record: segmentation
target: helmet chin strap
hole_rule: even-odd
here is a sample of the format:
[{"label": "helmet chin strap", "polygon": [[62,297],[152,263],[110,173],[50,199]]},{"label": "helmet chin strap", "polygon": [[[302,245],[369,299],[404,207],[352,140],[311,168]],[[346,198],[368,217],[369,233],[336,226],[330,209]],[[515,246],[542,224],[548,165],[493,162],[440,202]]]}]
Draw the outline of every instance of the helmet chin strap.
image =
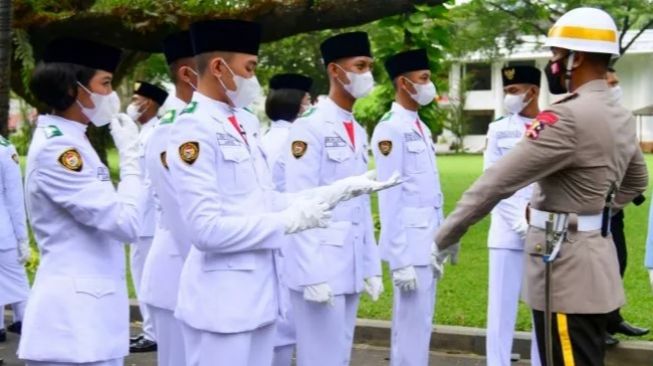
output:
[{"label": "helmet chin strap", "polygon": [[571,91],[571,77],[575,51],[570,51],[569,55],[567,57],[567,63],[565,73],[565,86],[569,94]]}]

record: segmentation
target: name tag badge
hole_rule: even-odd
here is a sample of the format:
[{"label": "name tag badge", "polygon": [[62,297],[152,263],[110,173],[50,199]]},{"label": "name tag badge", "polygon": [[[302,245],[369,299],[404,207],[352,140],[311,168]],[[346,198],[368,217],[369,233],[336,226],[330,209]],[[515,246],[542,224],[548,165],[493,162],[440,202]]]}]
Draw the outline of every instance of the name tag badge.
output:
[{"label": "name tag badge", "polygon": [[325,146],[326,148],[330,148],[347,147],[347,143],[340,137],[336,136],[332,137],[325,137]]},{"label": "name tag badge", "polygon": [[422,139],[422,137],[416,132],[412,132],[410,133],[404,133],[404,138],[405,142],[417,141],[421,141]]},{"label": "name tag badge", "polygon": [[522,137],[523,133],[523,132],[515,130],[505,130],[501,131],[497,131],[496,135],[497,139],[512,138],[518,138]]},{"label": "name tag badge", "polygon": [[218,133],[216,134],[218,143],[220,146],[239,146],[242,144],[236,138],[231,135],[222,133]]},{"label": "name tag badge", "polygon": [[102,166],[97,168],[97,178],[101,181],[108,181],[110,180],[110,176],[109,171],[107,167]]}]

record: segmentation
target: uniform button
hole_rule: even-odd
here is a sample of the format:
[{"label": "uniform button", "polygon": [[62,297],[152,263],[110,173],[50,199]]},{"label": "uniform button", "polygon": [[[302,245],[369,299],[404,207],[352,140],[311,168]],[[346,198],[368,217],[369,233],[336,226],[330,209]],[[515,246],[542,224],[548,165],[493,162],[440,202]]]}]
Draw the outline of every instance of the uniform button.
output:
[{"label": "uniform button", "polygon": [[539,253],[541,253],[543,249],[543,246],[539,243],[535,245],[535,251]]}]

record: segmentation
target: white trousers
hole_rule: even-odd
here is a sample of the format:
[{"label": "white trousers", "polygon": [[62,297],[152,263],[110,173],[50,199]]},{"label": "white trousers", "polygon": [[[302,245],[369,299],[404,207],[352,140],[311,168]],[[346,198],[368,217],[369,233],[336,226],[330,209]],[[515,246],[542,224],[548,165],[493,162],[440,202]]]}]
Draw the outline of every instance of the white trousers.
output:
[{"label": "white trousers", "polygon": [[351,355],[357,310],[359,301],[359,294],[334,295],[334,305],[317,303],[304,300],[303,293],[290,290],[291,302],[295,317],[297,337],[297,366],[324,366],[349,365]]},{"label": "white trousers", "polygon": [[124,358],[118,358],[114,359],[96,362],[84,363],[57,362],[43,361],[37,361],[25,360],[27,366],[124,366]]},{"label": "white trousers", "polygon": [[25,268],[18,260],[18,252],[16,248],[7,250],[0,250],[0,305],[13,304],[23,302],[27,300],[29,295],[29,285]]},{"label": "white trousers", "polygon": [[158,366],[183,366],[185,363],[185,346],[182,333],[182,326],[180,321],[174,317],[173,311],[157,307],[151,305],[147,305],[154,327],[157,344],[157,362]]},{"label": "white trousers", "polygon": [[185,366],[264,366],[271,365],[274,345],[275,327],[274,323],[248,332],[234,333],[216,333],[195,329],[182,322],[182,329],[185,346],[186,358]]},{"label": "white trousers", "polygon": [[[487,364],[494,366],[511,366],[511,354],[523,275],[524,251],[511,249],[489,248],[489,274],[486,347]],[[531,355],[532,365],[539,366],[540,362],[537,344],[534,340],[531,345]]]},{"label": "white trousers", "polygon": [[[13,322],[22,321],[26,310],[27,302],[25,301],[15,303],[11,304],[13,315]],[[4,317],[5,305],[0,305],[0,329],[5,328],[5,322]]]},{"label": "white trousers", "polygon": [[[151,246],[153,238],[151,237],[140,237],[137,242],[131,245],[130,254],[130,264],[132,279],[136,292],[138,298],[140,298],[139,291],[145,262]],[[139,300],[139,307],[143,320],[142,331],[145,337],[146,338],[152,341],[156,341],[154,327],[146,304]]]},{"label": "white trousers", "polygon": [[395,366],[427,366],[429,361],[430,342],[433,325],[433,319],[436,291],[436,282],[433,276],[433,272],[430,266],[416,266],[415,270],[417,274],[417,287],[415,291],[402,291],[394,285],[394,297],[393,308],[390,365]]}]

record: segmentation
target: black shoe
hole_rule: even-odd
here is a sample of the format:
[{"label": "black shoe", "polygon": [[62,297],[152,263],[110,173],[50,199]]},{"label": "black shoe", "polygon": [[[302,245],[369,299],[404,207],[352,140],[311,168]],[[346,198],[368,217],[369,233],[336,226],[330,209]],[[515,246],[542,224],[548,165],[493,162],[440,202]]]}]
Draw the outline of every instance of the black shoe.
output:
[{"label": "black shoe", "polygon": [[0,329],[0,343],[5,342],[6,342],[7,338],[7,337],[5,329]]},{"label": "black shoe", "polygon": [[153,341],[149,340],[145,338],[143,338],[138,341],[130,345],[130,352],[133,353],[140,353],[153,352],[157,350],[157,343]]},{"label": "black shoe", "polygon": [[619,339],[615,338],[615,337],[608,333],[606,333],[605,338],[605,345],[609,347],[611,347],[615,346],[620,342]]},{"label": "black shoe", "polygon": [[130,344],[138,342],[145,337],[143,333],[141,333],[136,336],[131,337],[130,340]]},{"label": "black shoe", "polygon": [[625,321],[622,321],[618,326],[615,331],[616,333],[620,333],[629,336],[641,336],[645,335],[649,333],[649,329],[645,328],[642,328],[634,326]]},{"label": "black shoe", "polygon": [[7,327],[7,330],[12,333],[19,334],[20,336],[22,329],[22,322],[20,321],[18,321],[11,324],[11,325]]}]

